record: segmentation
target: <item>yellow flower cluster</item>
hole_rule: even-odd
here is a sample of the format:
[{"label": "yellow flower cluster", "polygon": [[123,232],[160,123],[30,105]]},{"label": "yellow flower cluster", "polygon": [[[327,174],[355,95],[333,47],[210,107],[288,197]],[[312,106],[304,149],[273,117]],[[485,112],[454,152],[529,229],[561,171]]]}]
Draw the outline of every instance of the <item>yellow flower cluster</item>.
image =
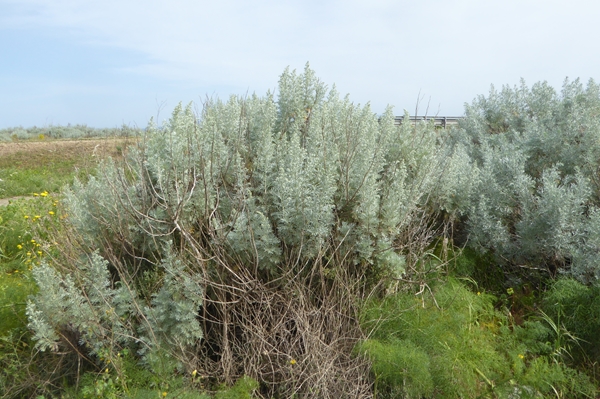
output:
[{"label": "yellow flower cluster", "polygon": [[[42,215],[39,214],[31,216],[29,215],[23,215],[24,219],[28,220],[30,219],[35,222],[41,219],[42,219]],[[44,191],[40,193],[33,193],[34,198],[35,197],[48,197],[49,195],[48,191]],[[54,210],[50,210],[46,213],[50,216],[54,216],[56,214]],[[53,198],[52,205],[55,208],[58,204],[58,200],[54,199]]]},{"label": "yellow flower cluster", "polygon": [[[24,219],[30,219],[30,218],[35,222],[42,218],[42,216],[40,215],[35,215],[32,217],[31,217],[28,215],[24,215]],[[48,215],[53,216],[55,215],[55,212],[53,211],[48,211]]]},{"label": "yellow flower cluster", "polygon": [[16,245],[16,249],[23,252],[27,258],[24,260],[24,264],[27,265],[29,270],[33,269],[32,268],[32,262],[34,259],[34,255],[43,256],[42,245],[33,238],[27,240],[23,240],[23,236],[19,236],[23,241]]}]

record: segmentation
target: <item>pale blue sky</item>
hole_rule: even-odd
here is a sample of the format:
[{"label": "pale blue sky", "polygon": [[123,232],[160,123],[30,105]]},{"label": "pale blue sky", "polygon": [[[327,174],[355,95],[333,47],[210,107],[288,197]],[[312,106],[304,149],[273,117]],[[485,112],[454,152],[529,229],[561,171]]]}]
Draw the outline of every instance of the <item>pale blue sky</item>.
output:
[{"label": "pale blue sky", "polygon": [[300,70],[307,61],[326,84],[336,84],[339,91],[358,103],[370,102],[374,112],[381,113],[387,104],[394,105],[396,114],[402,114],[405,108],[413,115],[419,92],[422,97],[419,113],[423,113],[429,101],[429,113],[455,117],[463,113],[464,103],[489,92],[490,86],[517,85],[521,77],[530,85],[543,79],[559,89],[565,78],[600,79],[600,3],[587,1],[515,0],[495,1],[453,0],[391,1],[386,0],[346,1],[257,0],[253,1],[133,0],[0,0],[0,127],[84,123],[96,127],[114,127],[123,124],[145,127],[151,116],[167,117],[177,102],[200,101],[208,95],[226,99],[230,94],[263,93],[276,87],[279,76],[287,65]]}]

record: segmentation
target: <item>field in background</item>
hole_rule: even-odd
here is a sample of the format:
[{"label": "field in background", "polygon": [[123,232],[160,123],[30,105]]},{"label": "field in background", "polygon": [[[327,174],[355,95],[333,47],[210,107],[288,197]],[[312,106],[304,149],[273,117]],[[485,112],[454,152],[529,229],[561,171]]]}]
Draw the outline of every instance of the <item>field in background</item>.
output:
[{"label": "field in background", "polygon": [[43,127],[37,127],[35,126],[30,128],[16,127],[0,129],[0,142],[12,142],[20,140],[40,140],[52,138],[53,139],[73,139],[109,137],[135,137],[140,135],[142,130],[138,128],[134,128],[124,125],[119,128],[95,128],[84,125],[69,125],[65,126],[55,126],[51,125]]},{"label": "field in background", "polygon": [[99,160],[109,157],[117,158],[122,156],[125,148],[136,141],[134,137],[114,137],[68,140],[43,138],[43,140],[19,140],[8,142],[0,142],[0,199],[4,199],[22,196],[30,196],[34,193],[43,191],[58,192],[64,185],[72,182],[75,177],[85,179],[95,168]]}]

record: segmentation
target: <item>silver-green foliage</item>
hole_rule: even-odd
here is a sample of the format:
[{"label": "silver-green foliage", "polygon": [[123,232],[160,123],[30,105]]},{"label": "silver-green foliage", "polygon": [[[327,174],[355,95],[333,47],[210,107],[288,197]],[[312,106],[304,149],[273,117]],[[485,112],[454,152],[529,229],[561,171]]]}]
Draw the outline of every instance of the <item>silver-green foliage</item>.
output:
[{"label": "silver-green foliage", "polygon": [[278,100],[270,94],[245,98],[231,97],[227,102],[208,100],[199,119],[189,106],[176,108],[170,121],[161,129],[150,124],[144,144],[132,152],[128,171],[107,164],[103,174],[86,185],[77,185],[68,195],[74,225],[93,243],[109,232],[120,239],[130,240],[135,247],[162,257],[159,252],[174,233],[186,248],[201,247],[198,252],[208,256],[215,255],[215,247],[228,248],[225,255],[243,260],[246,266],[263,270],[280,270],[291,256],[307,261],[338,247],[342,242],[353,251],[353,262],[368,265],[375,263],[374,251],[391,248],[394,241],[412,221],[411,216],[420,211],[440,177],[437,137],[432,125],[394,127],[391,109],[379,118],[367,106],[359,106],[339,96],[335,89],[328,90],[307,67],[302,75],[287,71],[281,76]]},{"label": "silver-green foliage", "polygon": [[485,250],[491,250],[502,260],[513,264],[560,269],[584,282],[598,278],[600,270],[595,263],[599,250],[597,232],[600,183],[598,176],[600,149],[600,87],[591,80],[585,89],[579,81],[570,82],[566,81],[560,94],[545,83],[537,83],[530,89],[524,83],[514,88],[505,87],[499,92],[492,89],[488,97],[481,96],[466,108],[466,118],[451,140],[453,154],[465,157],[472,180],[469,198],[454,208],[456,212],[467,216],[471,243]]},{"label": "silver-green foliage", "polygon": [[65,334],[69,331],[81,333],[81,342],[88,344],[94,354],[104,350],[103,345],[109,345],[112,338],[121,341],[132,334],[120,318],[126,315],[131,298],[126,290],[111,288],[106,262],[96,254],[81,263],[83,281],[78,284],[72,275],[62,276],[47,264],[43,264],[34,270],[34,277],[39,285],[40,291],[36,298],[28,303],[27,311],[30,321],[30,328],[34,331],[37,344],[42,350],[58,348],[59,334]]},{"label": "silver-green foliage", "polygon": [[121,165],[108,161],[88,183],[77,183],[65,192],[65,204],[83,253],[93,254],[79,265],[60,265],[73,275],[59,273],[47,265],[35,272],[41,293],[29,304],[30,323],[41,348],[55,348],[61,331],[67,328],[77,331],[93,352],[135,342],[144,354],[152,348],[166,348],[182,356],[203,335],[195,316],[209,287],[217,289],[255,279],[265,282],[301,271],[305,264],[322,264],[324,268],[351,268],[357,279],[367,274],[400,276],[405,270],[405,259],[395,248],[398,239],[419,224],[430,197],[453,190],[439,188],[443,164],[440,160],[438,136],[431,124],[395,126],[391,109],[379,118],[366,106],[356,105],[321,83],[307,66],[302,75],[286,70],[281,77],[277,100],[272,94],[207,101],[198,116],[190,106],[177,106],[167,124],[158,129],[151,121],[138,147],[129,149],[127,161]]},{"label": "silver-green foliage", "polygon": [[58,350],[60,344],[83,345],[93,354],[110,358],[126,345],[139,345],[141,354],[153,354],[158,350],[175,350],[192,344],[202,337],[202,332],[195,317],[197,311],[202,302],[202,290],[183,269],[182,265],[176,260],[168,258],[160,265],[165,276],[161,287],[152,297],[151,306],[141,306],[136,290],[125,282],[112,283],[108,267],[108,263],[94,252],[74,267],[73,274],[62,275],[45,263],[33,270],[34,276],[40,289],[39,294],[27,304],[27,313],[37,346],[42,350]]}]

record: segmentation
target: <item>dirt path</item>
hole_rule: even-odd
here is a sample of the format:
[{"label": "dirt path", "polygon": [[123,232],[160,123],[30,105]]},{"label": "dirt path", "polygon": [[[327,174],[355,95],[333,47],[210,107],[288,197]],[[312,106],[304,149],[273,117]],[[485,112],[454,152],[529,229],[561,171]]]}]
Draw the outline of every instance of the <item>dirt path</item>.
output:
[{"label": "dirt path", "polygon": [[0,199],[0,206],[4,206],[8,205],[10,201],[16,200],[19,199],[26,198],[30,199],[35,197],[31,197],[21,196],[22,197],[18,197],[4,198]]}]

